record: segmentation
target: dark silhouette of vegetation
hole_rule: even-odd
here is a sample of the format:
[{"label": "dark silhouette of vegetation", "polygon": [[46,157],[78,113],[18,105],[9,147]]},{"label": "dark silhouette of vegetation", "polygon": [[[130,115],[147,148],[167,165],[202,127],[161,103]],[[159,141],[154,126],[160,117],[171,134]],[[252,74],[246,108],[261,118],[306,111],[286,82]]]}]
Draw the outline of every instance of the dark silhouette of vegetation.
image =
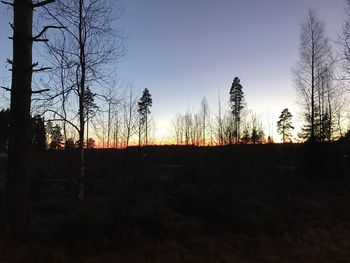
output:
[{"label": "dark silhouette of vegetation", "polygon": [[50,140],[49,149],[54,150],[59,150],[63,149],[63,136],[61,130],[62,130],[60,126],[58,125],[54,125],[56,126],[53,126],[50,132]]},{"label": "dark silhouette of vegetation", "polygon": [[13,22],[11,26],[13,30],[13,58],[8,60],[12,66],[11,100],[10,105],[10,128],[8,148],[8,166],[7,189],[7,209],[6,213],[8,226],[12,229],[18,232],[25,230],[28,222],[28,204],[30,189],[29,158],[30,154],[31,134],[31,119],[30,115],[31,103],[31,97],[33,93],[39,93],[45,91],[32,91],[32,76],[33,72],[39,72],[47,69],[43,67],[37,69],[38,63],[33,63],[32,56],[32,50],[33,42],[47,41],[41,37],[49,29],[56,26],[46,26],[37,35],[33,35],[33,11],[37,8],[48,4],[54,2],[54,0],[33,1],[31,0],[15,0],[12,2],[1,1],[13,8]]},{"label": "dark silhouette of vegetation", "polygon": [[288,141],[289,142],[291,142],[292,134],[293,133],[291,133],[294,128],[292,125],[292,115],[287,108],[282,111],[278,121],[277,124],[277,129],[278,133],[282,136],[282,142],[285,143]]},{"label": "dark silhouette of vegetation", "polygon": [[46,129],[44,121],[44,118],[38,115],[37,115],[32,118],[32,143],[31,143],[33,150],[39,153],[44,151],[47,147],[46,133]]},{"label": "dark silhouette of vegetation", "polygon": [[152,100],[151,95],[148,89],[146,88],[145,88],[141,97],[138,103],[138,112],[140,117],[139,120],[139,147],[141,144],[141,135],[144,134],[145,138],[145,145],[148,145],[148,135],[149,128],[148,130],[149,124],[149,114],[151,113],[150,108],[152,105]]},{"label": "dark silhouette of vegetation", "polygon": [[[315,11],[309,10],[308,14],[302,28],[299,56],[299,61],[295,70],[295,80],[297,89],[305,110],[305,125],[302,138],[310,142],[323,141],[323,137],[322,133],[326,130],[323,120],[326,116],[330,117],[332,113],[331,96],[331,86],[330,82],[332,73],[331,67],[333,60],[329,39],[325,35],[325,26],[323,22],[317,18]],[[317,130],[322,134],[317,136]]]},{"label": "dark silhouette of vegetation", "polygon": [[2,109],[0,112],[0,152],[7,152],[8,150],[8,143],[9,133],[10,115],[10,110],[8,109]]},{"label": "dark silhouette of vegetation", "polygon": [[235,143],[238,143],[240,138],[240,130],[241,112],[244,107],[243,105],[244,95],[242,88],[243,88],[238,77],[235,77],[232,84],[229,94],[230,94],[230,99],[231,107],[233,118],[234,128],[233,135],[235,139]]}]

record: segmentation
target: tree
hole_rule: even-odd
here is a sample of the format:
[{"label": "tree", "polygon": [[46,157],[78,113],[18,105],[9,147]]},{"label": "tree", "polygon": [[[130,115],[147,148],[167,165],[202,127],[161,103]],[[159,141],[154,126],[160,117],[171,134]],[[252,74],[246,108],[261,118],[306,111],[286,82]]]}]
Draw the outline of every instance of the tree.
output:
[{"label": "tree", "polygon": [[58,125],[54,125],[50,133],[50,140],[49,149],[54,150],[58,150],[62,149],[63,140],[63,136],[61,131],[61,127]]},{"label": "tree", "polygon": [[123,147],[128,147],[132,136],[137,133],[138,110],[138,103],[136,90],[130,82],[127,86],[126,95],[125,99],[122,103],[122,136],[124,141],[123,145],[125,146]]},{"label": "tree", "polygon": [[[313,10],[309,10],[307,17],[302,27],[300,48],[299,49],[299,59],[296,70],[294,70],[295,76],[296,87],[300,97],[306,110],[305,116],[309,116],[305,121],[310,123],[310,128],[309,141],[312,142],[318,141],[315,135],[316,131],[316,108],[321,108],[324,101],[323,97],[325,88],[323,80],[326,80],[326,75],[331,72],[332,58],[331,48],[328,39],[325,35],[325,24],[317,18]],[[321,110],[319,110],[319,116],[322,116]]]},{"label": "tree", "polygon": [[202,125],[202,145],[205,146],[206,144],[206,136],[208,120],[209,113],[209,109],[208,102],[206,98],[207,97],[204,97],[201,102],[201,107]]},{"label": "tree", "polygon": [[239,143],[240,133],[241,109],[242,110],[243,108],[243,104],[244,94],[242,90],[242,86],[240,83],[240,79],[237,77],[235,77],[232,84],[229,94],[230,94],[230,98],[232,114],[233,118],[234,130],[235,143]]},{"label": "tree", "polygon": [[87,149],[91,149],[95,148],[95,140],[93,138],[89,138],[87,141]]},{"label": "tree", "polygon": [[[106,73],[106,64],[119,59],[124,55],[124,48],[122,42],[117,43],[118,36],[112,26],[114,19],[112,12],[116,10],[104,0],[74,0],[70,1],[62,0],[58,0],[53,9],[46,9],[49,20],[57,23],[65,29],[61,31],[65,37],[59,36],[66,41],[65,46],[65,64],[71,72],[66,80],[67,83],[65,91],[67,95],[72,96],[71,99],[78,102],[74,113],[69,120],[54,110],[55,115],[60,116],[62,121],[68,122],[77,132],[79,136],[80,170],[78,178],[78,198],[81,203],[84,201],[85,185],[85,157],[84,152],[85,132],[87,117],[86,91],[88,86],[91,88],[99,85],[110,75]],[[61,45],[56,46],[53,44],[50,50],[59,54],[62,50],[60,49]],[[51,98],[57,98],[54,93]],[[60,41],[57,37],[55,44]],[[61,94],[62,90],[61,88],[58,93]]]},{"label": "tree", "polygon": [[[92,92],[89,87],[88,85],[85,91],[83,100],[84,106],[84,113],[86,124],[86,138],[89,138],[89,121],[94,115],[98,109],[99,108],[96,104],[95,102],[95,98],[96,94],[92,93]],[[87,145],[86,143],[86,146],[88,149]]]},{"label": "tree", "polygon": [[8,150],[8,145],[9,131],[10,119],[9,121],[10,115],[10,110],[8,109],[2,109],[0,112],[0,152],[7,152]]},{"label": "tree", "polygon": [[44,122],[44,118],[39,115],[37,115],[32,118],[32,148],[37,152],[41,152],[45,150],[47,146],[46,135],[46,128]]},{"label": "tree", "polygon": [[29,218],[28,213],[28,204],[30,189],[29,158],[31,135],[31,119],[30,115],[31,103],[31,95],[42,91],[32,91],[32,73],[44,70],[46,68],[34,68],[39,64],[32,61],[32,50],[33,42],[46,40],[41,38],[46,31],[54,26],[47,26],[40,32],[33,37],[33,10],[38,7],[54,2],[54,0],[33,1],[31,0],[14,0],[13,2],[1,1],[4,3],[13,7],[13,22],[11,26],[13,30],[13,59],[8,61],[12,66],[11,100],[10,105],[10,131],[9,136],[7,191],[6,201],[7,209],[6,215],[9,227],[19,232],[25,229]]},{"label": "tree", "polygon": [[284,143],[287,141],[291,141],[292,133],[291,133],[294,128],[292,125],[292,115],[287,108],[282,111],[282,112],[277,123],[277,129],[278,133],[282,136],[282,142]]},{"label": "tree", "polygon": [[152,105],[152,99],[148,89],[146,88],[145,88],[141,97],[138,103],[138,110],[140,118],[139,121],[139,145],[141,145],[141,134],[142,128],[145,135],[145,145],[148,145],[148,128],[149,120],[148,116],[151,112],[150,113],[150,108]]},{"label": "tree", "polygon": [[73,138],[67,138],[67,139],[64,144],[65,151],[66,150],[72,150],[76,149],[76,145]]}]

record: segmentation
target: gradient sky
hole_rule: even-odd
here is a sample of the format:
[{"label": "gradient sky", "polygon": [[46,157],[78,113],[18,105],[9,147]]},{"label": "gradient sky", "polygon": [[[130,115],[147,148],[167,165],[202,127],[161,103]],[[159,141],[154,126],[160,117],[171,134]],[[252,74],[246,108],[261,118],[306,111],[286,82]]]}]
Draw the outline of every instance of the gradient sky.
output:
[{"label": "gradient sky", "polygon": [[[199,107],[201,99],[206,96],[212,109],[215,110],[219,92],[224,103],[228,100],[228,94],[233,78],[237,75],[241,80],[248,107],[261,115],[268,134],[267,112],[276,138],[276,122],[281,111],[288,106],[293,115],[297,115],[296,95],[293,86],[291,70],[298,58],[300,29],[309,8],[314,8],[318,16],[325,21],[327,34],[331,39],[335,39],[341,29],[343,18],[344,0],[175,0],[119,0],[119,5],[125,9],[118,26],[123,29],[127,38],[127,55],[118,66],[118,72],[123,79],[133,81],[139,89],[148,88],[153,96],[152,112],[157,121],[159,140],[171,131],[170,122],[177,112],[184,112],[188,109],[196,111]],[[9,13],[2,6],[0,21],[2,26],[0,33],[1,52],[0,62],[11,56],[10,42],[6,37],[10,34],[6,22]],[[8,85],[9,78],[3,62],[0,68],[0,85]]]}]

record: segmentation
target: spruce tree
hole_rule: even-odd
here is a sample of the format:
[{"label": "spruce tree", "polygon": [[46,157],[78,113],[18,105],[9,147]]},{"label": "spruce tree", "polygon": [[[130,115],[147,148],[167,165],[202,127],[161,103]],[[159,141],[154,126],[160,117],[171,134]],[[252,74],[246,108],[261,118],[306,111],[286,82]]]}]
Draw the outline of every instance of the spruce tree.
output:
[{"label": "spruce tree", "polygon": [[237,76],[234,79],[229,93],[230,95],[231,108],[233,117],[234,131],[235,142],[237,143],[239,142],[240,134],[241,109],[242,110],[243,108],[243,104],[244,94],[242,90],[243,86],[240,84],[240,80]]}]

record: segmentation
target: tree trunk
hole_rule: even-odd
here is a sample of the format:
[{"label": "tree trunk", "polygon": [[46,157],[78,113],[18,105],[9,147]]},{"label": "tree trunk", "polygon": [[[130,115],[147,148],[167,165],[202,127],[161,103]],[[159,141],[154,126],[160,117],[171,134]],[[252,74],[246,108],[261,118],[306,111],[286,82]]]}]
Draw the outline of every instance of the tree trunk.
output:
[{"label": "tree trunk", "polygon": [[85,180],[85,169],[84,146],[84,128],[85,124],[84,111],[85,107],[84,103],[85,85],[86,76],[85,49],[84,42],[85,44],[84,38],[85,38],[84,34],[83,12],[83,0],[79,0],[79,20],[80,18],[79,27],[79,41],[80,55],[79,53],[81,75],[79,84],[80,88],[79,105],[79,122],[80,126],[79,135],[79,139],[80,161],[80,169],[78,187],[78,200],[82,203],[84,202]]},{"label": "tree trunk", "polygon": [[13,4],[14,12],[13,56],[11,94],[10,128],[8,160],[7,195],[7,218],[10,228],[19,232],[26,228],[28,221],[28,207],[30,180],[29,163],[30,123],[31,90],[32,74],[32,28],[33,12],[31,0],[15,0]]}]

